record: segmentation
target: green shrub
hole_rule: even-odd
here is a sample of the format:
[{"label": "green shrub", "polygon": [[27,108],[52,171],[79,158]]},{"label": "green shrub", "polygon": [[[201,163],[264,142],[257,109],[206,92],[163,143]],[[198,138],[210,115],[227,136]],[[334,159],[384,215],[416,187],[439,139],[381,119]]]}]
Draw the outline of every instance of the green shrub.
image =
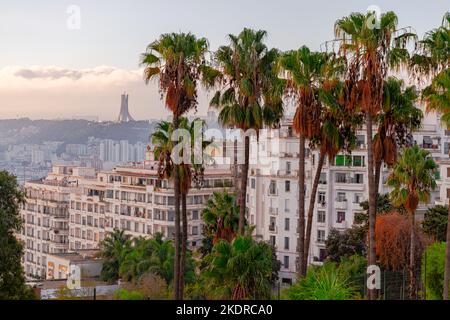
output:
[{"label": "green shrub", "polygon": [[445,259],[445,252],[446,242],[439,242],[441,243],[436,243],[430,246],[425,252],[422,259],[422,275],[423,283],[426,283],[426,291],[427,299],[432,300],[441,300],[443,297],[444,271]]}]

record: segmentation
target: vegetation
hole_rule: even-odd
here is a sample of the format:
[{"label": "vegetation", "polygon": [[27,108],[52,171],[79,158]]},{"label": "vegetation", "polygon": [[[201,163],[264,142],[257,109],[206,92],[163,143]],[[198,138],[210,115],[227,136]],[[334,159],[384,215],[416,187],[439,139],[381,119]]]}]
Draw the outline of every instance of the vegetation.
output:
[{"label": "vegetation", "polygon": [[214,289],[214,294],[217,298],[222,299],[242,300],[251,299],[266,299],[270,298],[271,287],[273,283],[271,283],[273,270],[272,258],[273,254],[273,249],[268,243],[255,241],[249,234],[245,236],[239,236],[231,242],[224,240],[220,240],[215,244],[211,253],[205,258],[208,263],[208,267],[203,271],[208,282],[209,287]]},{"label": "vegetation", "polygon": [[442,300],[443,296],[444,280],[444,275],[445,253],[446,244],[443,242],[438,242],[440,243],[435,243],[428,247],[423,256],[422,261],[422,275],[423,281],[426,285],[426,298],[432,300]]},{"label": "vegetation", "polygon": [[357,287],[352,282],[350,278],[350,273],[344,269],[346,268],[338,265],[334,262],[326,262],[322,267],[313,267],[309,269],[307,275],[289,288],[288,287],[287,294],[288,298],[294,300],[346,300],[355,299],[358,295]]},{"label": "vegetation", "polygon": [[367,250],[366,240],[367,230],[363,227],[355,226],[342,232],[336,229],[331,229],[326,241],[326,245],[327,259],[334,262],[339,262],[343,258],[347,258],[354,255],[365,255]]},{"label": "vegetation", "polygon": [[264,125],[269,126],[277,126],[283,114],[283,104],[282,97],[284,82],[278,77],[277,64],[279,54],[276,49],[270,49],[263,43],[268,33],[262,30],[257,31],[245,28],[239,35],[229,35],[229,45],[220,47],[214,55],[215,62],[219,67],[215,69],[209,68],[205,74],[204,82],[210,86],[218,85],[222,88],[215,93],[209,105],[220,109],[219,122],[223,125],[243,130],[244,148],[244,162],[241,166],[241,177],[238,203],[240,212],[239,221],[239,234],[244,236],[245,228],[245,205],[248,179],[250,144],[250,137],[248,129],[257,135]]},{"label": "vegetation", "polygon": [[448,210],[447,206],[438,205],[427,209],[424,216],[424,220],[422,224],[423,231],[428,235],[432,237],[436,241],[441,241],[446,242],[446,236],[448,220]]},{"label": "vegetation", "polygon": [[[146,83],[155,78],[159,79],[159,86],[161,93],[161,98],[165,97],[165,105],[172,112],[173,120],[172,124],[173,130],[178,130],[180,117],[197,107],[197,84],[200,79],[202,71],[205,67],[205,55],[208,49],[208,41],[204,38],[197,39],[192,33],[172,33],[161,35],[159,39],[148,45],[146,52],[142,55],[141,64],[145,66],[144,75]],[[179,163],[173,163],[173,177],[175,196],[175,235],[174,292],[174,299],[183,299],[185,263],[186,243],[181,232],[181,220],[180,207],[182,194],[181,189],[181,177],[184,171],[184,166]],[[186,220],[185,221],[184,238],[186,238]],[[180,136],[175,139],[179,141]]]},{"label": "vegetation", "polygon": [[25,281],[24,272],[21,264],[21,260],[23,253],[23,244],[16,238],[15,233],[21,232],[22,224],[22,220],[20,216],[20,206],[25,202],[25,196],[19,188],[16,178],[5,171],[0,171],[0,270],[0,300],[34,299],[34,295],[31,289],[25,285]]},{"label": "vegetation", "polygon": [[[411,224],[407,216],[395,212],[383,215],[377,216],[376,231],[376,235],[377,255],[380,266],[387,270],[400,271],[408,268],[409,262],[411,255]],[[419,225],[415,225],[414,259],[413,262],[415,270],[419,267],[423,251],[427,245],[427,241],[422,232]]]},{"label": "vegetation", "polygon": [[415,260],[416,254],[416,233],[415,212],[418,206],[419,202],[428,203],[430,195],[430,191],[435,189],[436,185],[435,178],[435,174],[437,167],[429,152],[421,149],[416,144],[413,147],[407,148],[403,151],[393,169],[393,171],[388,178],[387,185],[393,188],[391,195],[392,201],[397,204],[403,204],[409,215],[411,225],[410,232],[409,280],[410,278],[409,288],[410,298],[415,298],[416,286]]}]

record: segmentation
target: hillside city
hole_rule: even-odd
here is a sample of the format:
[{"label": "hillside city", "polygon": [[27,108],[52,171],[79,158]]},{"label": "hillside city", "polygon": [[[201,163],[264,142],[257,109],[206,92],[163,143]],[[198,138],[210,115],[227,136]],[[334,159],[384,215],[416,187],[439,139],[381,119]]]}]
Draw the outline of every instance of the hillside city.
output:
[{"label": "hillside city", "polygon": [[[118,92],[115,121],[100,121],[96,118],[39,120],[25,118],[0,120],[0,241],[6,248],[0,251],[0,300],[371,300],[449,300],[450,277],[450,68],[450,12],[446,12],[422,38],[400,23],[396,14],[390,10],[375,17],[371,10],[336,18],[333,38],[318,52],[305,46],[283,52],[269,46],[267,31],[246,28],[227,37],[227,42],[213,52],[207,39],[189,32],[164,33],[150,43],[139,58],[144,84],[155,85],[169,118],[138,120],[133,115],[132,95]],[[207,106],[200,101],[200,92],[208,92]]]}]

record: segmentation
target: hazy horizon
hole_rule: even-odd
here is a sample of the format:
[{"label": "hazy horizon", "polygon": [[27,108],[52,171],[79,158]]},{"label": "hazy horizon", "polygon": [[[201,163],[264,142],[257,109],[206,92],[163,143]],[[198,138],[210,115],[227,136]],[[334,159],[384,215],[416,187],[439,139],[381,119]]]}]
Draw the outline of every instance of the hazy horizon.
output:
[{"label": "hazy horizon", "polygon": [[[412,26],[420,37],[427,31],[438,26],[448,6],[441,0],[400,2],[353,0],[336,2],[320,0],[312,1],[301,1],[285,0],[265,3],[255,0],[240,1],[234,0],[205,2],[200,0],[164,2],[159,0],[149,1],[136,0],[131,3],[116,0],[82,1],[58,1],[44,0],[33,2],[23,0],[3,1],[0,5],[0,36],[5,49],[0,54],[0,96],[2,100],[0,119],[11,119],[25,117],[33,119],[73,118],[83,116],[93,116],[103,120],[115,120],[120,110],[120,95],[125,91],[130,94],[129,111],[136,120],[161,119],[168,115],[161,101],[156,82],[146,87],[142,78],[142,70],[139,65],[139,57],[149,43],[158,38],[161,33],[184,31],[208,38],[212,50],[227,43],[226,34],[239,32],[245,27],[268,30],[267,45],[283,50],[294,49],[304,45],[319,51],[320,44],[333,38],[333,25],[336,20],[355,11],[363,12],[371,5],[379,6],[383,12],[393,10],[398,14],[400,27]],[[69,28],[67,22],[73,17],[72,4],[80,10],[80,28]],[[209,97],[201,92],[198,114],[206,114]]]}]

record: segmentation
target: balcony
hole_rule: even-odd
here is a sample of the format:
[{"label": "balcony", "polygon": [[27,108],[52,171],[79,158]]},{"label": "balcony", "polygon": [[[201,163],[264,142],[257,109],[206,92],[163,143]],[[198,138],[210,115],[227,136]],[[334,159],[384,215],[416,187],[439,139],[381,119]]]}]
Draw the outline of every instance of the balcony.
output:
[{"label": "balcony", "polygon": [[270,224],[269,227],[269,232],[273,233],[277,233],[277,226],[273,224]]},{"label": "balcony", "polygon": [[269,214],[274,215],[278,215],[278,208],[269,207]]},{"label": "balcony", "polygon": [[338,229],[347,229],[349,227],[349,223],[348,222],[344,220],[345,221],[338,222],[338,220],[335,224],[335,228]]}]

